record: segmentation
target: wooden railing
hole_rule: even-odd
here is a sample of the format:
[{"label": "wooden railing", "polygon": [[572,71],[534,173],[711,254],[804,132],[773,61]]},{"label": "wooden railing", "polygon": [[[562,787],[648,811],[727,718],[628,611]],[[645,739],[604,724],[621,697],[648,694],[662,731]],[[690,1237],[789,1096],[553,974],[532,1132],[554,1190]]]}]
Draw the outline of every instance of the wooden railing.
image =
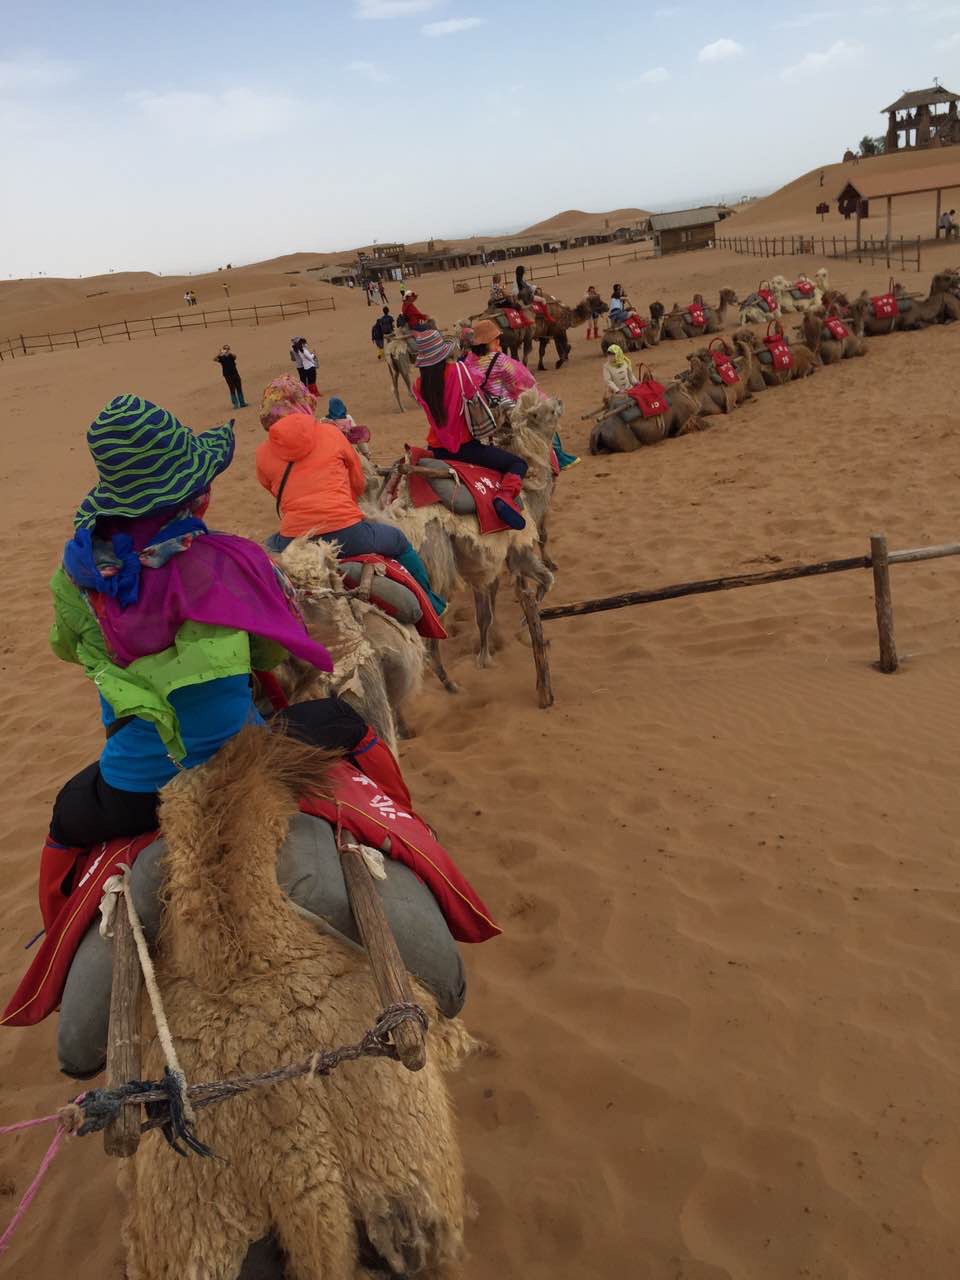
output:
[{"label": "wooden railing", "polygon": [[919,272],[921,268],[921,238],[906,239],[902,236],[895,240],[867,238],[860,241],[846,236],[819,236],[792,235],[788,236],[718,236],[714,242],[714,247],[749,256],[772,258],[783,256],[816,256],[835,259],[855,259],[859,262],[883,262],[888,267],[899,265],[904,270],[910,267]]},{"label": "wooden railing", "polygon": [[[615,261],[637,261],[650,259],[656,256],[651,250],[643,251],[638,247],[620,254],[606,254],[592,258],[557,260],[545,264],[540,256],[535,274],[530,268],[526,258],[523,262],[528,280],[539,280],[585,270],[586,266],[598,263],[605,263],[609,266]],[[492,263],[485,273],[453,279],[452,285],[454,294],[490,287],[493,273],[502,277],[511,273],[515,260],[509,259],[502,262]]]},{"label": "wooden railing", "polygon": [[0,361],[29,355],[39,351],[51,352],[63,347],[78,349],[89,344],[105,344],[115,341],[129,341],[141,337],[156,337],[169,332],[181,333],[191,329],[226,323],[231,324],[252,322],[258,325],[269,320],[337,309],[335,299],[331,296],[270,304],[200,310],[192,306],[186,312],[119,321],[40,335],[21,335],[0,339]]}]

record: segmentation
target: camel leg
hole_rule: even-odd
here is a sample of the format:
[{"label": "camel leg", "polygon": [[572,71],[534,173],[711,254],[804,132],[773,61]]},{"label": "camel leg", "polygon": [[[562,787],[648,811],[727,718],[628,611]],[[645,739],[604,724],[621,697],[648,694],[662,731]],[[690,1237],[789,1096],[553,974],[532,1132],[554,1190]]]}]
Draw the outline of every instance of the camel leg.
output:
[{"label": "camel leg", "polygon": [[549,555],[546,550],[548,538],[548,522],[549,510],[546,510],[540,520],[538,526],[538,530],[540,545],[541,557],[546,567],[552,572],[557,571],[558,567]]},{"label": "camel leg", "polygon": [[490,632],[490,650],[494,653],[498,652],[505,646],[496,618],[496,606],[500,583],[500,579],[498,578],[493,581],[488,589],[491,619]]},{"label": "camel leg", "polygon": [[404,410],[400,400],[399,391],[399,378],[398,373],[391,360],[389,366],[389,370],[394,394],[399,411],[403,414]]},{"label": "camel leg", "polygon": [[558,360],[555,367],[558,369],[568,360],[571,350],[571,346],[565,332],[556,336],[554,341],[558,356]]},{"label": "camel leg", "polygon": [[494,598],[494,591],[492,586],[481,590],[474,589],[474,596],[476,617],[479,633],[479,646],[476,659],[478,668],[487,668],[493,665],[493,659],[490,649],[490,632],[493,620],[494,612],[493,602]]},{"label": "camel leg", "polygon": [[407,723],[403,715],[402,710],[395,710],[395,720],[398,738],[401,740],[409,740],[415,737],[415,735]]},{"label": "camel leg", "polygon": [[448,676],[441,657],[439,640],[431,638],[428,642],[428,651],[431,668],[445,689],[448,693],[455,694],[460,691],[459,686]]},{"label": "camel leg", "polygon": [[353,1280],[356,1275],[357,1245],[355,1228],[342,1186],[330,1179],[313,1178],[305,1191],[275,1204],[276,1229],[280,1244],[287,1255],[286,1280]]},{"label": "camel leg", "polygon": [[544,357],[548,340],[547,338],[541,338],[538,340],[539,350],[538,371],[545,371]]}]

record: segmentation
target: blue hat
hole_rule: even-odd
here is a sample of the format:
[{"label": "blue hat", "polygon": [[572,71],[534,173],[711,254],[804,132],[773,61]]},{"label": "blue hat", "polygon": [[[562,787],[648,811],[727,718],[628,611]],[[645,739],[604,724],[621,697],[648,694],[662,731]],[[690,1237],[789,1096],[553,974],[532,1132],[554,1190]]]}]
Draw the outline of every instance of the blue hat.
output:
[{"label": "blue hat", "polygon": [[337,397],[331,397],[328,403],[327,418],[331,420],[338,420],[345,419],[348,415],[347,409],[343,401]]},{"label": "blue hat", "polygon": [[91,528],[100,517],[140,517],[176,505],[203,491],[232,462],[235,441],[232,422],[195,435],[168,411],[135,395],[120,395],[107,404],[87,431],[87,443],[101,480],[80,505],[74,520],[76,528]]}]

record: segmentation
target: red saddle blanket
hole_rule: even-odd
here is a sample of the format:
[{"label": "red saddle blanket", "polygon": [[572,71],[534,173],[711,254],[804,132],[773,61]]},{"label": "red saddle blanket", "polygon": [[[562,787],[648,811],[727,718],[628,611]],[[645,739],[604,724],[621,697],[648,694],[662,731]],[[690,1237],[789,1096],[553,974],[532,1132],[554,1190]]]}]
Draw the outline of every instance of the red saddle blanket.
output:
[{"label": "red saddle blanket", "polygon": [[735,366],[727,354],[722,351],[711,351],[711,355],[714,365],[714,370],[724,384],[733,385],[739,381],[739,375]]},{"label": "red saddle blanket", "polygon": [[686,313],[689,321],[694,327],[704,327],[706,323],[705,309],[702,305],[694,303],[689,306]]},{"label": "red saddle blanket", "polygon": [[[415,596],[421,607],[421,617],[416,627],[419,634],[427,639],[447,639],[447,634],[424,588],[396,561],[374,554],[342,557],[340,563],[370,563],[383,566],[386,577],[403,586]],[[371,598],[378,608],[389,616],[395,616],[395,612],[386,601],[372,598],[375,593],[371,592]]]},{"label": "red saddle blanket", "polygon": [[[475,502],[477,517],[481,533],[491,533],[509,528],[501,519],[493,506],[493,499],[497,496],[502,476],[499,472],[460,462],[444,459],[445,464],[455,471],[463,483],[468,486]],[[426,477],[416,474],[408,476],[409,495],[415,507],[427,506],[442,501]],[[413,463],[433,456],[429,451],[421,448],[410,447],[410,456]]]},{"label": "red saddle blanket", "polygon": [[756,296],[761,306],[761,308],[772,313],[777,310],[777,303],[775,297],[770,290],[758,289]]},{"label": "red saddle blanket", "polygon": [[[428,827],[410,808],[402,780],[389,790],[364,771],[344,761],[332,766],[333,799],[302,801],[301,810],[339,825],[361,842],[379,848],[387,835],[391,836],[391,856],[409,867],[432,891],[454,938],[461,942],[482,942],[501,933],[485,906]],[[32,962],[0,1018],[1,1025],[22,1026],[37,1024],[59,1006],[69,969],[80,942],[95,919],[106,880],[119,871],[121,864],[132,865],[140,853],[158,836],[156,832],[130,839],[126,838],[98,846],[78,859],[48,845],[41,860],[40,882],[41,910],[47,933]],[[60,890],[68,871],[74,870],[74,888],[66,895]]]},{"label": "red saddle blanket", "polygon": [[824,322],[824,326],[832,338],[838,341],[841,341],[849,337],[849,330],[838,317],[829,317]]},{"label": "red saddle blanket", "polygon": [[660,416],[670,411],[670,405],[667,399],[665,389],[660,383],[652,379],[645,379],[629,389],[628,394],[641,411],[645,418]]},{"label": "red saddle blanket", "polygon": [[545,301],[535,300],[532,304],[532,309],[536,315],[546,320],[550,320],[551,318],[548,305]]},{"label": "red saddle blanket", "polygon": [[795,297],[806,299],[814,296],[815,292],[815,287],[813,283],[807,280],[797,280],[791,287],[791,291]]},{"label": "red saddle blanket", "polygon": [[900,311],[899,303],[894,294],[888,294],[872,297],[870,300],[874,316],[883,319],[896,317]]},{"label": "red saddle blanket", "polygon": [[514,308],[503,307],[502,310],[511,329],[522,329],[528,326],[528,321],[523,312]]},{"label": "red saddle blanket", "polygon": [[780,371],[792,368],[794,363],[794,358],[788,342],[781,336],[770,336],[764,338],[765,347],[770,356],[774,369]]},{"label": "red saddle blanket", "polygon": [[643,333],[648,326],[648,322],[638,315],[631,313],[624,318],[622,322],[634,339],[638,339],[642,337]]}]

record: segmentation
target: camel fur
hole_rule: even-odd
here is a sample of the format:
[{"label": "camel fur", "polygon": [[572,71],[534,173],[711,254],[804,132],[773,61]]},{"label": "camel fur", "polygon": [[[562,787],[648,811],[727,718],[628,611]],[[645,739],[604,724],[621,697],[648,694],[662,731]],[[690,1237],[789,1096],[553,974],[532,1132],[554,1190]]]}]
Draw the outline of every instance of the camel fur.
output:
[{"label": "camel fur", "polygon": [[648,418],[637,417],[628,422],[621,415],[621,410],[632,407],[633,403],[628,395],[617,395],[611,401],[607,415],[592,429],[589,446],[591,454],[631,452],[645,445],[657,443],[662,440],[703,430],[703,425],[698,416],[698,403],[681,381],[672,381],[664,386],[665,396],[670,406],[669,414]]},{"label": "camel fur", "polygon": [[385,343],[385,362],[391,381],[393,391],[399,411],[404,412],[399,392],[400,380],[405,384],[409,397],[413,400],[411,371],[415,367],[406,336],[395,335]]},{"label": "camel fur", "polygon": [[851,358],[865,355],[867,350],[867,342],[847,324],[848,335],[845,339],[839,340],[833,337],[825,325],[826,316],[808,311],[803,318],[802,325],[795,330],[810,349],[817,352],[823,364],[827,365],[836,363],[845,358]]},{"label": "camel fur", "polygon": [[688,309],[674,303],[670,312],[664,317],[662,334],[664,338],[676,340],[716,333],[725,327],[727,318],[732,308],[738,305],[737,293],[730,289],[721,289],[719,302],[716,308],[704,303],[702,295],[695,295],[693,302],[703,307],[705,315],[705,323],[701,325],[694,325],[690,318]]},{"label": "camel fur", "polygon": [[532,388],[521,394],[515,406],[508,414],[501,429],[495,434],[494,443],[528,461],[528,469],[523,482],[523,496],[526,518],[534,523],[538,531],[541,557],[548,570],[554,571],[558,568],[546,553],[548,535],[547,520],[556,480],[552,465],[554,436],[558,432],[564,409],[563,402],[556,398],[544,396]]},{"label": "camel fur", "polygon": [[779,370],[759,359],[760,354],[764,349],[761,338],[749,328],[739,328],[732,336],[734,345],[740,355],[744,356],[753,376],[758,371],[766,386],[781,386],[790,381],[813,374],[821,363],[819,356],[805,344],[795,343],[790,346],[794,361],[791,368]]},{"label": "camel fur", "polygon": [[568,329],[584,324],[591,314],[589,305],[582,301],[572,308],[550,298],[548,302],[549,319],[537,314],[532,338],[539,343],[538,371],[545,370],[544,357],[548,343],[553,340],[558,358],[555,368],[559,369],[569,358],[572,348],[567,336]]},{"label": "camel fur", "polygon": [[803,272],[797,279],[814,285],[814,293],[808,298],[795,298],[792,291],[794,286],[782,275],[774,276],[770,283],[781,313],[804,313],[817,309],[822,305],[824,293],[828,290],[829,285],[828,270],[822,266],[815,274],[815,278],[812,282]]},{"label": "camel fur", "polygon": [[[754,291],[740,304],[739,323],[741,327],[754,323],[765,324],[774,319],[780,320],[782,314],[779,305],[775,305],[773,312],[764,310],[759,304],[758,295]],[[772,288],[769,281],[761,281],[758,286],[758,290],[767,285],[772,293]],[[776,294],[774,298],[776,303]]]},{"label": "camel fur", "polygon": [[625,351],[637,351],[658,345],[661,341],[664,311],[663,303],[654,302],[649,307],[651,320],[638,338],[634,338],[629,329],[622,323],[611,324],[604,332],[601,339],[601,352],[607,356],[610,345],[619,345]]},{"label": "camel fur", "polygon": [[[430,1017],[426,1067],[412,1075],[390,1060],[371,1058],[348,1064],[321,1081],[306,1077],[247,1093],[198,1112],[197,1134],[220,1159],[181,1158],[152,1132],[120,1175],[128,1201],[124,1225],[128,1280],[236,1280],[250,1244],[272,1233],[287,1256],[286,1280],[357,1280],[359,1240],[373,1247],[388,1275],[428,1274],[450,1280],[460,1274],[464,1210],[463,1170],[449,1097],[442,1077],[468,1049],[469,1038],[459,1022],[439,1023],[431,996],[417,986],[415,997]],[[160,824],[167,841],[165,908],[156,954],[157,973],[167,1017],[187,1079],[196,1082],[264,1072],[305,1059],[316,1050],[357,1042],[378,1017],[378,1002],[364,954],[321,932],[294,911],[276,883],[276,860],[301,793],[326,791],[330,756],[288,737],[250,725],[203,766],[182,772],[161,794]],[[158,1078],[163,1066],[155,1041],[146,1052],[145,1078]]]},{"label": "camel fur", "polygon": [[309,634],[328,649],[334,661],[333,673],[325,673],[290,656],[277,672],[290,703],[337,694],[354,707],[396,754],[398,738],[408,736],[401,708],[421,689],[426,652],[424,642],[413,625],[400,623],[372,603],[363,601],[354,593],[347,594],[338,566],[337,549],[331,542],[305,537],[295,539],[278,558],[280,566],[295,586]]},{"label": "camel fur", "polygon": [[742,369],[738,367],[734,352],[724,342],[724,348],[737,369],[739,381],[731,385],[714,379],[714,362],[708,350],[703,350],[690,354],[687,358],[690,369],[680,376],[690,394],[697,400],[699,417],[719,413],[728,414],[743,403],[751,394],[743,375]]}]

